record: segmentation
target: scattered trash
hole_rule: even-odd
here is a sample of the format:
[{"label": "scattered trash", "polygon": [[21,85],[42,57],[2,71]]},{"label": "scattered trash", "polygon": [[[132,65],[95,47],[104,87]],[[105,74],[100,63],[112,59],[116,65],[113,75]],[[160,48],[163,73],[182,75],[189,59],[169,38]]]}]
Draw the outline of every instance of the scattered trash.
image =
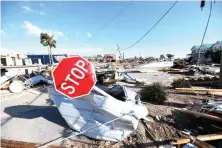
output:
[{"label": "scattered trash", "polygon": [[139,79],[133,78],[132,77],[127,74],[129,73],[120,73],[119,76],[119,80],[123,82],[134,84],[140,84],[144,85],[146,83],[142,81],[137,80]]},{"label": "scattered trash", "polygon": [[28,85],[33,86],[41,82],[43,82],[49,84],[53,84],[53,81],[51,80],[46,79],[46,78],[41,75],[37,75],[37,76],[32,77],[28,79],[23,83],[26,85]]},{"label": "scattered trash", "polygon": [[23,91],[25,87],[23,82],[18,80],[15,80],[10,84],[9,89],[10,91],[14,93],[18,93]]},{"label": "scattered trash", "polygon": [[9,88],[10,84],[10,81],[7,81],[3,83],[0,88],[1,90],[5,90]]},{"label": "scattered trash", "polygon": [[97,84],[115,84],[118,80],[118,75],[116,71],[114,70],[109,70],[109,71],[107,70],[103,70],[103,71],[100,69],[101,70],[96,72],[97,80]]},{"label": "scattered trash", "polygon": [[1,85],[8,80],[16,76],[16,74],[15,73],[10,71],[11,72],[6,72],[5,75],[0,78],[0,83]]}]

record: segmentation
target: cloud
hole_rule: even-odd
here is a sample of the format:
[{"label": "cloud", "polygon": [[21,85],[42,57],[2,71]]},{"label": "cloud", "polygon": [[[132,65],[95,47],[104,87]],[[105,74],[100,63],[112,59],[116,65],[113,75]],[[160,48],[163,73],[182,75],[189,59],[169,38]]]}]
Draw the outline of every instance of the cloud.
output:
[{"label": "cloud", "polygon": [[88,32],[87,35],[89,38],[93,36]]},{"label": "cloud", "polygon": [[2,30],[0,30],[0,33],[3,35],[8,35]]},{"label": "cloud", "polygon": [[63,39],[68,40],[70,40],[66,37]]},{"label": "cloud", "polygon": [[39,4],[41,5],[39,6],[44,7],[44,4],[42,3]]},{"label": "cloud", "polygon": [[28,34],[38,36],[40,36],[40,33],[44,31],[42,30],[38,27],[31,24],[30,22],[24,21],[24,28]]},{"label": "cloud", "polygon": [[45,32],[49,34],[50,35],[54,35],[54,38],[57,39],[61,37],[65,38],[64,39],[68,38],[67,39],[69,38],[65,37],[64,33],[59,31],[54,31],[43,29],[40,28],[34,25],[27,21],[24,21],[24,25],[23,26],[26,32],[27,33],[31,35],[33,35],[37,37],[39,37],[41,32]]},{"label": "cloud", "polygon": [[35,13],[41,15],[46,15],[46,13],[42,11],[35,10],[30,7],[24,5],[22,6],[23,12],[28,13]]}]

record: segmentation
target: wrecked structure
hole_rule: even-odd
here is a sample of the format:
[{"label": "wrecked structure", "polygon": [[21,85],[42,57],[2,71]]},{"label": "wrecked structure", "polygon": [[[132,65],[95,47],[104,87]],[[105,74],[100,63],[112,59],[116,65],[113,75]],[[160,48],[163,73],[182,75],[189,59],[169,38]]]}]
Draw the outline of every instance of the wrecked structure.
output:
[{"label": "wrecked structure", "polygon": [[135,116],[139,119],[146,118],[148,112],[145,106],[142,105],[138,96],[136,93],[127,89],[124,89],[125,97],[126,95],[125,101],[118,100],[115,98],[107,94],[105,96],[94,90],[89,95],[81,97],[71,100],[65,96],[59,93],[52,87],[50,87],[49,91],[56,105],[62,116],[68,124],[70,128],[71,128],[80,132],[84,131],[84,135],[92,138],[101,140],[120,141],[124,139],[137,128],[139,121],[133,116]]}]

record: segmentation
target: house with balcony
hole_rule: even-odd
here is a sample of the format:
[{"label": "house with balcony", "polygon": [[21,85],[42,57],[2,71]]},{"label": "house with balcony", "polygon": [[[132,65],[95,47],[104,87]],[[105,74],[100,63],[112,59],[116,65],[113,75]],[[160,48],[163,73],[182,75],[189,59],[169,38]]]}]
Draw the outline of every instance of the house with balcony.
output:
[{"label": "house with balcony", "polygon": [[200,46],[201,45],[194,45],[191,49],[191,54],[189,54],[188,53],[187,58],[192,57],[192,62],[195,63],[198,61],[199,53],[200,55],[200,61],[199,59],[200,64],[202,64],[208,61],[209,60],[211,59],[206,59],[206,57],[204,55],[207,50],[214,49],[222,49],[222,41],[217,41],[216,43],[212,44],[204,44]]}]

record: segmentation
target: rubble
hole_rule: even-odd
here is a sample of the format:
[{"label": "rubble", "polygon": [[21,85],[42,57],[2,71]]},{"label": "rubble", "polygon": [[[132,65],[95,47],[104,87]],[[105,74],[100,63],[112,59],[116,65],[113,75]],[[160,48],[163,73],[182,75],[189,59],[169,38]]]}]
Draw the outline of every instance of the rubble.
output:
[{"label": "rubble", "polygon": [[10,84],[9,89],[10,91],[14,93],[18,93],[23,91],[25,87],[23,82],[18,80],[15,80]]},{"label": "rubble", "polygon": [[5,81],[7,82],[2,83],[0,88],[1,90],[5,90],[9,88],[10,84],[10,81]]},{"label": "rubble", "polygon": [[139,84],[143,85],[146,83],[143,81],[139,80],[135,78],[133,78],[126,73],[119,73],[119,80],[123,82],[134,84]]},{"label": "rubble", "polygon": [[10,72],[12,71],[5,73],[5,75],[0,78],[1,82],[1,90],[10,90],[10,92],[5,92],[5,93],[1,91],[1,94],[6,94],[11,92],[14,93],[18,93],[23,91],[24,90],[32,88],[30,87],[35,87],[36,85],[41,83],[44,84],[53,84],[53,81],[48,79],[50,77],[46,71],[38,72],[33,71],[30,75],[18,75],[14,72]]},{"label": "rubble", "polygon": [[1,85],[8,80],[9,80],[17,75],[13,72],[6,72],[4,76],[1,76],[0,81],[0,83]]},{"label": "rubble", "polygon": [[[222,110],[221,103],[217,101],[210,100],[201,104],[201,108],[195,109],[191,109],[187,106],[194,106],[196,105],[194,101],[190,101],[192,97],[204,98],[208,95],[220,97],[222,93],[220,89],[186,88],[176,88],[172,91],[178,92],[177,96],[181,95],[186,92],[189,94],[184,96],[184,102],[172,102],[172,100],[177,101],[179,99],[173,99],[170,95],[163,105],[144,104],[140,99],[140,94],[125,86],[120,86],[123,84],[132,84],[131,87],[138,92],[142,88],[135,88],[139,86],[144,87],[147,83],[140,80],[138,76],[133,77],[127,73],[117,70],[110,65],[98,67],[96,72],[98,81],[97,86],[108,95],[105,96],[94,90],[88,97],[83,97],[70,101],[64,96],[52,90],[49,91],[62,116],[71,128],[80,132],[80,133],[86,131],[91,127],[100,126],[82,134],[88,137],[99,140],[107,140],[98,142],[96,147],[119,147],[123,146],[142,147],[147,144],[147,139],[153,139],[148,136],[144,139],[140,137],[142,133],[137,133],[137,126],[141,121],[145,123],[148,131],[155,139],[149,143],[158,143],[159,147],[174,147],[174,145],[181,145],[181,147],[187,147],[198,146],[198,144],[209,144],[206,140],[201,140],[202,133],[198,133],[190,132],[190,136],[198,139],[197,143],[193,142],[192,138],[180,136],[184,129],[179,122],[178,124],[175,120],[182,120],[179,116],[175,115],[174,112],[192,115],[183,119],[188,121],[192,116],[195,121],[202,119],[212,125],[216,130],[222,130],[221,126],[212,122],[221,122],[221,114]],[[29,77],[13,76],[0,85],[1,87],[5,86],[5,91],[8,89],[15,93],[28,89],[33,93],[37,95],[41,95],[41,93],[29,88],[34,88],[39,84],[53,84],[51,76],[51,71],[42,71],[40,72],[33,72]],[[193,85],[198,82],[200,86],[205,82],[218,81],[218,76],[208,74],[204,76],[198,75],[194,72],[196,76],[185,77],[190,70],[186,69],[179,70],[177,69],[171,69],[172,73],[167,71],[172,74],[178,72],[178,75],[182,70],[184,73],[184,80],[189,81]],[[142,120],[138,121],[129,114],[124,117],[111,123],[103,125],[105,123],[132,111]],[[216,141],[220,139],[219,134],[215,133],[210,133],[211,135],[216,134],[210,137]],[[121,85],[116,85],[117,81],[121,81]],[[161,107],[160,111],[151,111]],[[78,147],[82,147],[84,145],[79,143]],[[67,108],[71,108],[73,110],[70,112]],[[186,105],[187,110],[182,109]],[[71,144],[67,144],[67,146],[74,146]],[[89,143],[86,147],[90,147]],[[174,143],[170,142],[171,139]],[[178,105],[176,107],[172,105]],[[178,106],[184,106],[179,108]],[[167,143],[165,146],[164,142]],[[109,142],[110,140],[114,142]]]}]

